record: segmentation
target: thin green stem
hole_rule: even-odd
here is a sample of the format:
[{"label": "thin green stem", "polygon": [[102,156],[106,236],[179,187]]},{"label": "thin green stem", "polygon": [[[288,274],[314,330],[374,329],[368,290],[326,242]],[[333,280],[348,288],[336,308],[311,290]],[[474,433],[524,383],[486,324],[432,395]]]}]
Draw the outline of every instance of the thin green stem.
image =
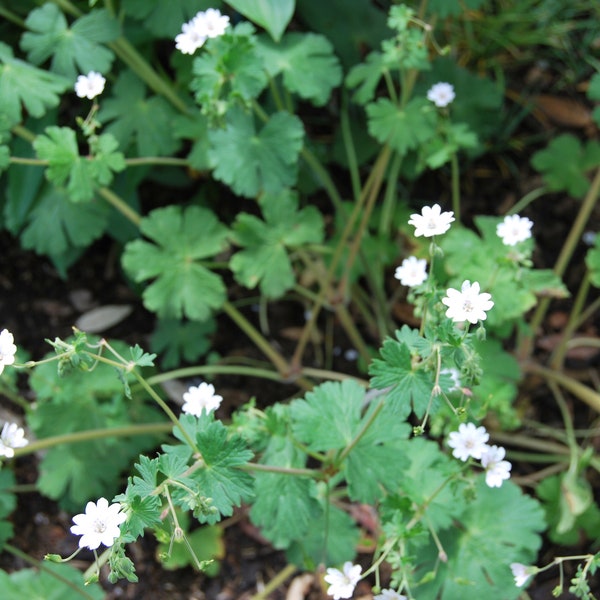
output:
[{"label": "thin green stem", "polygon": [[394,153],[390,166],[387,180],[386,189],[382,205],[379,227],[379,234],[387,237],[392,229],[393,223],[393,218],[395,213],[397,202],[397,184],[402,163],[403,157],[400,153]]},{"label": "thin green stem", "polygon": [[550,381],[553,381],[565,389],[569,391],[596,411],[600,413],[600,394],[589,387],[570,377],[560,372],[551,370],[540,365],[530,363],[524,365],[524,369],[528,372],[539,375]]},{"label": "thin green stem", "polygon": [[343,201],[335,184],[329,173],[313,153],[308,148],[303,147],[301,151],[301,155],[323,186],[333,205],[336,211],[341,211]]},{"label": "thin green stem", "polygon": [[[579,212],[564,243],[554,268],[554,272],[557,276],[562,277],[579,241],[581,237],[600,194],[600,169],[598,169],[587,193],[580,207]],[[543,298],[539,303],[530,323],[530,332],[521,342],[518,355],[521,360],[527,359],[531,355],[533,348],[533,340],[544,319],[550,304],[551,298]]]},{"label": "thin green stem", "polygon": [[147,378],[146,381],[151,385],[180,378],[192,377],[200,375],[217,375],[217,374],[253,377],[266,379],[278,382],[283,382],[282,376],[278,373],[272,370],[258,368],[239,365],[207,365],[182,368],[158,374]]},{"label": "thin green stem", "polygon": [[372,411],[368,418],[352,440],[339,455],[336,460],[337,464],[340,465],[352,450],[359,442],[369,429],[383,408],[385,401],[385,397],[382,397],[376,407]]},{"label": "thin green stem", "polygon": [[457,224],[461,222],[460,181],[460,173],[457,153],[456,152],[451,155],[451,183],[452,205]]},{"label": "thin green stem", "polygon": [[589,291],[590,283],[590,274],[587,270],[581,283],[569,314],[568,322],[564,328],[559,341],[551,356],[549,364],[554,370],[561,370],[568,347],[568,342],[578,326],[579,320]]},{"label": "thin green stem", "polygon": [[267,583],[261,591],[251,597],[249,600],[266,600],[274,592],[290,577],[296,572],[297,568],[296,566],[289,564]]},{"label": "thin green stem", "polygon": [[350,314],[346,305],[340,303],[335,306],[335,312],[342,326],[348,335],[351,341],[361,356],[364,361],[368,364],[371,359],[371,355],[368,350],[366,344],[357,328],[351,315]]},{"label": "thin green stem", "polygon": [[50,568],[42,562],[34,559],[11,544],[7,543],[3,543],[3,549],[16,557],[46,573],[70,588],[77,594],[88,600],[94,600],[94,596],[88,594],[85,590],[80,588],[79,586]]},{"label": "thin green stem", "polygon": [[352,187],[354,200],[357,201],[360,195],[361,185],[359,168],[354,141],[350,124],[348,94],[344,89],[342,96],[342,109],[340,115],[340,125],[345,148]]},{"label": "thin green stem", "polygon": [[137,227],[139,227],[142,219],[141,215],[132,208],[121,198],[111,190],[108,188],[102,187],[97,190],[99,195]]},{"label": "thin green stem", "polygon": [[144,166],[148,165],[159,166],[181,166],[185,167],[189,166],[189,161],[183,158],[171,157],[149,156],[142,157],[130,158],[125,159],[126,166]]},{"label": "thin green stem", "polygon": [[96,439],[123,437],[131,437],[141,435],[168,433],[173,429],[171,423],[150,423],[148,424],[139,424],[110,428],[104,428],[74,432],[46,438],[30,442],[27,446],[14,449],[14,456],[17,457],[26,455],[50,448],[66,444],[87,442]]},{"label": "thin green stem", "polygon": [[15,164],[37,166],[48,166],[48,162],[49,161],[35,158],[20,157],[12,156],[9,158],[10,164]]},{"label": "thin green stem", "polygon": [[21,125],[16,125],[11,128],[12,133],[31,143],[36,139],[36,135],[25,127]]},{"label": "thin green stem", "polygon": [[23,29],[26,29],[26,25],[24,20],[23,20],[11,11],[1,6],[0,7],[0,16],[13,23]]},{"label": "thin green stem", "polygon": [[241,470],[251,472],[266,472],[299,477],[309,477],[315,479],[322,479],[324,474],[320,471],[315,469],[283,467],[273,465],[269,465],[257,463],[247,463],[238,467]]},{"label": "thin green stem", "polygon": [[542,186],[531,191],[522,197],[507,213],[509,215],[517,214],[538,198],[544,195],[548,192],[548,188],[546,186]]}]

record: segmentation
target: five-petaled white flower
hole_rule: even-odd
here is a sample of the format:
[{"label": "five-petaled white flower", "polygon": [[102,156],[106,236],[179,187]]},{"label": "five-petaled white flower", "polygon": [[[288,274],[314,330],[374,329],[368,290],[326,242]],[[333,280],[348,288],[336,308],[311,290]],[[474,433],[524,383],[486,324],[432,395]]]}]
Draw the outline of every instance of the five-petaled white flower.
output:
[{"label": "five-petaled white flower", "polygon": [[103,92],[105,86],[106,80],[99,72],[91,71],[86,75],[79,75],[74,86],[75,91],[78,97],[92,99],[99,95]]},{"label": "five-petaled white flower", "polygon": [[373,600],[407,600],[406,596],[402,595],[395,591],[390,589],[383,589],[380,594],[374,596]]},{"label": "five-petaled white flower", "polygon": [[402,285],[410,287],[418,286],[426,280],[428,276],[426,268],[428,262],[424,259],[419,259],[414,256],[410,256],[402,261],[401,266],[397,267],[395,273],[394,277],[399,280]]},{"label": "five-petaled white flower", "polygon": [[440,82],[433,85],[427,92],[427,99],[434,103],[437,107],[442,108],[450,104],[455,98],[455,94],[453,86],[446,82]]},{"label": "five-petaled white flower", "polygon": [[223,399],[220,395],[215,394],[215,389],[213,385],[202,382],[198,387],[192,386],[183,395],[184,403],[182,407],[182,411],[200,418],[204,410],[208,414],[218,408]]},{"label": "five-petaled white flower", "polygon": [[0,434],[0,456],[4,456],[11,459],[14,455],[14,449],[17,448],[24,447],[28,444],[28,440],[24,436],[24,430],[15,423],[8,423],[7,421],[4,425]]},{"label": "five-petaled white flower", "polygon": [[523,587],[529,578],[534,572],[538,568],[534,567],[530,567],[521,563],[515,563],[517,562],[509,564],[515,581],[515,585],[518,587]]},{"label": "five-petaled white flower", "polygon": [[489,435],[483,426],[477,427],[472,423],[461,423],[458,432],[451,432],[449,435],[448,446],[454,449],[452,453],[455,458],[465,461],[470,457],[477,459],[481,459],[483,453],[487,450],[488,446]]},{"label": "five-petaled white flower", "polygon": [[208,38],[214,38],[223,34],[229,25],[229,17],[221,14],[218,9],[209,8],[205,11],[200,11],[188,22],[183,24],[181,33],[176,36],[175,40],[176,44],[176,48],[185,54],[193,54],[198,48],[202,47]]},{"label": "five-petaled white flower", "polygon": [[78,514],[73,519],[74,525],[69,529],[73,534],[82,536],[78,543],[80,548],[86,547],[91,550],[95,550],[102,544],[108,547],[112,546],[114,540],[120,536],[120,526],[127,518],[126,514],[121,511],[121,505],[118,503],[114,503],[109,506],[107,499],[101,497],[96,503],[89,501],[86,506],[85,513]]},{"label": "five-petaled white flower", "polygon": [[13,364],[15,360],[15,356],[17,349],[16,345],[14,343],[14,337],[7,329],[3,329],[0,333],[0,375],[3,371],[5,366]]},{"label": "five-petaled white flower", "polygon": [[415,231],[414,235],[417,237],[423,236],[430,237],[443,234],[450,228],[450,224],[455,220],[452,211],[441,212],[441,208],[437,203],[431,207],[425,206],[422,210],[421,214],[416,213],[411,215],[408,224],[415,226]]},{"label": "five-petaled white flower", "polygon": [[358,565],[353,565],[349,560],[343,564],[343,571],[333,568],[328,568],[324,580],[330,585],[327,591],[328,595],[333,596],[334,600],[338,600],[342,598],[346,599],[351,597],[357,584],[361,577],[362,566]]},{"label": "five-petaled white flower", "polygon": [[510,473],[512,466],[509,461],[503,460],[507,451],[502,447],[494,446],[488,446],[482,454],[481,459],[481,463],[486,472],[486,484],[490,487],[501,487],[503,481],[510,478]]},{"label": "five-petaled white flower", "polygon": [[531,237],[531,230],[533,223],[529,218],[516,215],[507,215],[502,222],[498,224],[496,229],[497,235],[501,238],[504,245],[514,246],[520,242],[527,240]]},{"label": "five-petaled white flower", "polygon": [[494,305],[490,293],[480,293],[480,286],[477,281],[472,284],[467,280],[463,282],[460,291],[453,288],[447,289],[447,295],[442,299],[442,303],[447,306],[446,316],[456,322],[461,322],[468,321],[473,324],[480,320],[485,320],[487,316],[485,311],[489,311]]}]

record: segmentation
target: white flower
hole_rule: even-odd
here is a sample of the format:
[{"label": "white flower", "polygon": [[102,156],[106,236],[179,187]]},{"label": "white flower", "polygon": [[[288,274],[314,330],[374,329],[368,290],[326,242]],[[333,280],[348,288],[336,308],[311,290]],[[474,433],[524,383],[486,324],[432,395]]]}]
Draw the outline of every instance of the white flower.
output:
[{"label": "white flower", "polygon": [[373,600],[407,600],[406,596],[402,595],[395,591],[390,589],[383,589],[380,594],[374,596]]},{"label": "white flower", "polygon": [[203,46],[207,39],[217,37],[223,34],[229,25],[229,17],[221,14],[219,10],[215,9],[206,9],[208,10],[198,12],[193,19],[182,25],[182,32],[175,37],[176,48],[185,54],[193,54],[199,48]]},{"label": "white flower", "polygon": [[439,108],[445,107],[455,99],[455,94],[453,86],[451,84],[444,82],[440,82],[433,85],[427,92],[427,98]]},{"label": "white flower", "polygon": [[496,446],[490,446],[486,448],[481,457],[481,463],[486,471],[486,484],[490,487],[501,487],[503,481],[510,478],[510,471],[512,467],[510,462],[503,460],[505,456],[505,448]]},{"label": "white flower", "polygon": [[219,395],[215,395],[215,389],[213,385],[203,382],[197,387],[191,386],[183,395],[184,403],[182,407],[182,411],[200,418],[204,410],[208,414],[218,408],[223,398]]},{"label": "white flower", "polygon": [[401,266],[397,267],[395,273],[394,277],[399,280],[401,284],[409,287],[413,287],[422,284],[428,277],[426,269],[427,263],[425,259],[418,259],[414,256],[410,256],[402,261]]},{"label": "white flower", "polygon": [[485,320],[487,316],[485,311],[489,311],[494,305],[490,293],[480,293],[480,286],[478,282],[471,283],[467,280],[463,282],[460,291],[452,288],[447,289],[447,296],[442,299],[442,303],[447,306],[446,316],[456,322],[468,321],[473,324],[480,320]]},{"label": "white flower", "polygon": [[204,33],[207,38],[213,38],[221,36],[229,26],[229,17],[221,14],[221,12],[217,9],[208,8],[205,12],[200,12],[195,16],[194,20],[198,20],[201,25],[204,29]]},{"label": "white flower", "polygon": [[462,386],[458,369],[454,368],[445,368],[440,371],[440,374],[447,374],[452,380],[453,384],[448,390],[449,392],[460,391]]},{"label": "white flower", "polygon": [[87,75],[79,75],[74,87],[76,93],[78,97],[92,99],[99,95],[103,92],[106,80],[101,74],[91,70]]},{"label": "white flower", "polygon": [[413,213],[407,223],[416,227],[414,236],[419,237],[421,236],[430,237],[443,234],[450,228],[450,224],[455,220],[452,211],[445,212],[441,213],[441,208],[437,203],[431,207],[425,206],[422,210],[421,214]]},{"label": "white flower", "polygon": [[0,375],[3,371],[5,366],[13,364],[15,360],[15,356],[17,349],[16,345],[14,343],[14,337],[7,329],[3,329],[0,333]]},{"label": "white flower", "polygon": [[175,37],[176,49],[180,50],[183,54],[193,54],[199,48],[203,46],[207,38],[202,27],[199,26],[195,19],[192,19],[191,21],[182,25],[182,32]]},{"label": "white flower", "polygon": [[504,218],[503,222],[499,223],[496,230],[497,234],[502,240],[505,245],[513,246],[520,242],[527,240],[531,237],[531,229],[533,225],[532,221],[526,217],[521,217],[518,215],[509,215]]},{"label": "white flower", "polygon": [[327,591],[328,595],[333,596],[334,600],[338,600],[341,598],[350,598],[352,595],[357,584],[360,579],[362,568],[360,565],[353,565],[349,560],[343,564],[343,571],[333,568],[328,568],[324,580],[330,585]]},{"label": "white flower", "polygon": [[69,529],[73,534],[82,536],[78,543],[80,548],[86,547],[92,550],[96,549],[102,544],[108,547],[112,546],[114,540],[120,536],[120,526],[127,518],[126,514],[121,511],[121,505],[118,503],[114,503],[109,506],[108,501],[104,498],[100,498],[96,503],[92,502],[88,502],[84,513],[76,515],[73,519],[74,525]]},{"label": "white flower", "polygon": [[534,574],[534,569],[536,568],[529,567],[521,563],[515,563],[517,562],[509,564],[511,569],[515,580],[515,585],[518,587],[522,587],[527,581],[530,575]]},{"label": "white flower", "polygon": [[0,456],[5,456],[11,459],[14,455],[14,449],[17,448],[24,447],[28,444],[28,440],[24,436],[24,430],[15,423],[5,423],[0,434]]},{"label": "white flower", "polygon": [[453,449],[453,456],[458,459],[465,461],[470,457],[477,459],[481,459],[482,455],[488,448],[487,443],[489,439],[489,435],[483,426],[476,427],[473,423],[459,424],[459,432],[451,432],[449,435],[448,445]]}]

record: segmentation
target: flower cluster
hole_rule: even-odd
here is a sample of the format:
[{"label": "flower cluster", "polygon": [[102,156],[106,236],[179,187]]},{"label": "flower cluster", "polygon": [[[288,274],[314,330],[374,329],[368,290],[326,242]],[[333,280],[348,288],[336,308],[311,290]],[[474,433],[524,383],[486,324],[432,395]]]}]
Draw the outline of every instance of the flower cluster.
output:
[{"label": "flower cluster", "polygon": [[187,414],[191,414],[199,418],[204,411],[208,414],[218,408],[223,400],[222,396],[215,394],[215,389],[213,385],[203,382],[198,386],[191,386],[183,395],[184,403],[182,407],[182,411]]},{"label": "flower cluster", "polygon": [[453,288],[447,289],[447,295],[442,299],[442,303],[447,306],[446,316],[456,322],[461,322],[468,321],[472,324],[476,323],[480,320],[485,320],[487,316],[485,311],[489,311],[494,305],[490,293],[480,293],[480,283],[465,280],[462,285],[460,291]]},{"label": "flower cluster", "polygon": [[435,204],[431,207],[425,206],[422,210],[421,214],[416,213],[411,215],[408,224],[415,226],[414,236],[418,237],[422,236],[427,237],[431,237],[443,234],[449,230],[451,223],[455,220],[453,211],[442,212],[439,204]]},{"label": "flower cluster", "polygon": [[15,356],[17,349],[16,345],[14,343],[14,337],[7,329],[3,329],[0,333],[0,375],[3,371],[5,366],[13,364],[15,360]]},{"label": "flower cluster", "polygon": [[229,17],[221,14],[218,9],[208,9],[205,11],[200,11],[188,22],[183,24],[181,33],[176,36],[175,40],[176,44],[176,48],[184,54],[194,54],[196,50],[203,46],[208,38],[214,38],[223,34],[229,25]]},{"label": "flower cluster", "polygon": [[328,595],[333,596],[334,600],[345,599],[351,597],[357,584],[361,577],[362,566],[355,565],[348,561],[344,563],[342,571],[334,568],[328,568],[324,580],[330,585],[327,591]]},{"label": "flower cluster", "polygon": [[108,547],[112,546],[115,539],[120,536],[120,526],[127,518],[126,514],[121,511],[121,505],[118,503],[114,503],[109,506],[107,499],[101,497],[96,503],[92,502],[88,502],[86,506],[85,513],[77,514],[73,519],[74,525],[69,529],[73,534],[82,536],[78,544],[80,548],[86,547],[91,550],[95,550],[102,544]]},{"label": "flower cluster", "polygon": [[504,218],[503,222],[499,223],[496,230],[497,235],[501,238],[504,245],[513,246],[530,238],[531,236],[531,229],[533,225],[532,221],[526,217],[521,217],[518,215],[509,215]]},{"label": "flower cluster", "polygon": [[106,80],[99,72],[91,71],[86,75],[79,75],[76,81],[74,88],[76,95],[81,98],[87,98],[91,100],[102,93],[105,86]]},{"label": "flower cluster", "polygon": [[448,446],[453,449],[453,456],[463,461],[473,458],[481,461],[481,465],[485,469],[486,483],[489,487],[501,487],[504,480],[509,479],[512,466],[510,462],[504,460],[506,450],[502,447],[488,445],[489,435],[483,426],[477,427],[472,423],[463,424],[459,426],[458,431],[449,433]]},{"label": "flower cluster", "polygon": [[24,447],[28,444],[28,440],[24,436],[24,430],[15,423],[5,423],[0,434],[0,456],[4,456],[11,459],[14,455],[14,449]]},{"label": "flower cluster", "polygon": [[439,108],[447,107],[455,98],[455,94],[453,86],[451,84],[444,82],[440,82],[433,85],[427,92],[427,99],[434,103]]},{"label": "flower cluster", "polygon": [[396,268],[394,277],[399,280],[402,285],[412,287],[422,284],[428,278],[427,269],[427,261],[424,259],[418,259],[414,256],[411,256],[403,260],[401,266]]}]

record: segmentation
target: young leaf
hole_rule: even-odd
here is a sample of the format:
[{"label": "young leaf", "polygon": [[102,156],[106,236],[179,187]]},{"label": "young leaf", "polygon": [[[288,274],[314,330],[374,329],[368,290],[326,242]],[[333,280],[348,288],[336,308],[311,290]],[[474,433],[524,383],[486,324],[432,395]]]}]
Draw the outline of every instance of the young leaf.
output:
[{"label": "young leaf", "polygon": [[257,24],[265,28],[276,42],[280,40],[284,31],[291,19],[294,12],[295,4],[295,0],[226,0],[227,3],[240,13]]},{"label": "young leaf", "polygon": [[233,106],[241,105],[246,108],[251,108],[251,101],[257,98],[268,82],[262,61],[255,48],[254,28],[248,23],[243,23],[223,35],[209,40],[203,53],[193,60],[193,76],[189,88],[195,92],[195,97],[204,114],[219,119]]},{"label": "young leaf", "polygon": [[366,110],[369,118],[368,123],[369,133],[381,143],[387,143],[400,154],[405,154],[408,150],[416,148],[435,134],[435,115],[430,109],[425,100],[418,98],[412,100],[402,109],[386,98],[382,98],[366,106]]},{"label": "young leaf", "polygon": [[572,196],[577,198],[583,196],[589,188],[590,183],[586,175],[589,170],[600,165],[600,143],[594,140],[582,145],[578,139],[568,134],[563,134],[553,139],[546,148],[535,153],[530,161],[535,169],[541,173],[550,190],[555,191],[565,190]]},{"label": "young leaf", "polygon": [[302,98],[310,100],[317,106],[321,106],[326,103],[330,96],[332,89],[340,84],[342,77],[342,72],[339,62],[333,52],[333,47],[326,37],[311,33],[288,33],[278,45],[265,38],[260,38],[257,47],[259,54],[263,59],[266,70],[272,78],[282,73],[284,86],[291,92],[296,93]]},{"label": "young leaf", "polygon": [[113,52],[101,44],[115,40],[120,34],[117,21],[105,10],[93,10],[75,21],[70,28],[65,17],[56,4],[49,2],[30,12],[25,23],[30,31],[24,33],[21,39],[21,48],[28,53],[28,58],[33,64],[40,65],[52,55],[51,70],[70,79],[74,82],[78,74],[86,74],[91,70],[106,74],[110,70],[114,57]]},{"label": "young leaf", "polygon": [[226,290],[221,277],[211,272],[202,264],[201,259],[211,257],[223,250],[226,244],[227,230],[209,209],[193,206],[183,209],[178,205],[153,210],[140,224],[140,230],[151,241],[135,240],[126,245],[122,260],[124,268],[133,279],[138,282],[155,279],[143,292],[144,305],[162,318],[180,318],[184,316],[192,320],[206,320],[210,315],[211,310],[220,308],[226,297]]},{"label": "young leaf", "polygon": [[135,143],[138,156],[157,156],[170,155],[177,151],[179,144],[174,136],[173,125],[176,114],[170,103],[158,96],[146,97],[146,88],[132,71],[124,71],[119,76],[112,90],[113,96],[103,99],[98,118],[103,123],[110,122],[105,128],[106,133],[112,134],[118,141],[121,148],[126,149],[130,144]]},{"label": "young leaf", "polygon": [[96,188],[103,185],[107,185],[112,181],[113,173],[123,170],[125,166],[124,158],[121,152],[117,152],[118,144],[113,136],[109,134],[103,134],[90,140],[91,157],[84,157],[80,156],[75,132],[72,128],[51,126],[45,129],[45,135],[40,135],[34,140],[33,144],[39,158],[49,161],[45,177],[59,187],[67,182],[66,188],[71,199],[75,202],[84,202],[92,199]]},{"label": "young leaf", "polygon": [[285,112],[279,112],[273,115],[260,131],[256,132],[253,117],[235,108],[228,115],[226,128],[209,131],[211,146],[209,154],[215,178],[229,185],[236,194],[247,197],[256,197],[262,192],[278,193],[282,188],[295,185],[297,175],[297,162],[303,143],[304,131],[300,118]]},{"label": "young leaf", "polygon": [[[197,470],[190,476],[197,484],[202,494],[211,499],[214,506],[223,516],[232,516],[233,506],[238,506],[243,502],[248,501],[253,495],[253,478],[247,473],[239,469],[252,458],[252,453],[247,447],[242,438],[235,434],[230,435],[224,425],[219,421],[213,421],[204,424],[196,436],[196,442],[201,453],[205,466]],[[220,519],[219,514],[201,515],[201,520],[213,524]]]},{"label": "young leaf", "polygon": [[410,348],[404,343],[388,338],[384,342],[380,351],[381,359],[373,359],[368,372],[372,375],[371,383],[372,387],[383,389],[389,387],[388,397],[401,419],[406,419],[413,409],[418,418],[422,418],[431,402],[432,413],[438,402],[431,396],[434,385],[433,374],[425,371],[417,365],[412,364]]},{"label": "young leaf", "polygon": [[267,297],[278,298],[294,285],[295,277],[287,250],[309,243],[320,243],[323,238],[323,224],[322,217],[318,210],[312,206],[299,210],[297,196],[288,190],[284,190],[278,194],[267,194],[260,199],[265,221],[247,213],[240,213],[233,226],[233,238],[235,243],[245,248],[233,256],[230,262],[230,267],[238,281],[250,289],[260,283],[260,289]]},{"label": "young leaf", "polygon": [[14,58],[12,49],[0,41],[0,115],[7,119],[11,125],[21,122],[21,104],[32,117],[40,118],[51,108],[58,106],[60,99],[60,94],[73,85],[69,80],[49,72],[36,68],[21,60]]}]

